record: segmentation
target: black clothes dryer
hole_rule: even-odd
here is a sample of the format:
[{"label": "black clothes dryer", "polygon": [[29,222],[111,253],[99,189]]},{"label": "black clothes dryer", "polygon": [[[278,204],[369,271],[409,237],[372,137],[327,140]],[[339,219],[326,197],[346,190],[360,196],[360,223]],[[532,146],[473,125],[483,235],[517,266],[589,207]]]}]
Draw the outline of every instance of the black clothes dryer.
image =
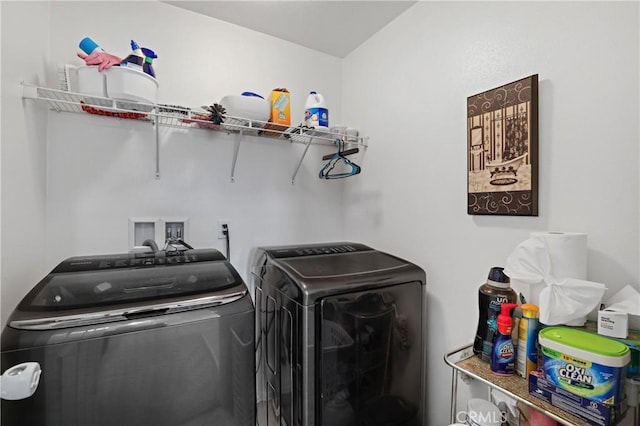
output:
[{"label": "black clothes dryer", "polygon": [[75,257],[63,261],[30,291],[11,315],[1,337],[2,350],[1,355],[2,371],[25,362],[38,363],[41,368],[40,381],[32,396],[15,400],[2,399],[2,425],[119,426],[129,425],[170,426],[184,425],[255,426],[254,308],[246,285],[233,267],[218,250],[203,249],[182,251]]},{"label": "black clothes dryer", "polygon": [[261,401],[258,405],[258,421],[261,426],[287,425],[292,426],[417,426],[423,424],[426,395],[426,325],[426,274],[420,267],[397,257],[358,243],[334,243],[256,248],[252,256],[251,280],[255,289],[256,319],[256,349],[258,394]]}]

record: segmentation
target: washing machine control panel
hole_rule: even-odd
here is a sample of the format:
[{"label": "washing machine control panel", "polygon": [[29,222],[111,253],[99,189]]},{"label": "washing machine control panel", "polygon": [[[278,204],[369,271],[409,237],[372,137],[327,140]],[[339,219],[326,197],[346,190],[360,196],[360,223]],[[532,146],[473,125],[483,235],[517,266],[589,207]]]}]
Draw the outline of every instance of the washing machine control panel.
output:
[{"label": "washing machine control panel", "polygon": [[129,268],[163,266],[200,262],[223,261],[227,259],[217,250],[213,249],[196,249],[174,253],[161,251],[154,253],[129,253],[106,255],[99,255],[76,257],[69,258],[57,265],[51,273],[76,272],[122,268]]},{"label": "washing machine control panel", "polygon": [[362,244],[352,243],[347,243],[343,244],[317,245],[309,245],[285,247],[269,250],[270,255],[274,258],[287,258],[307,256],[338,254],[371,250],[371,248]]}]

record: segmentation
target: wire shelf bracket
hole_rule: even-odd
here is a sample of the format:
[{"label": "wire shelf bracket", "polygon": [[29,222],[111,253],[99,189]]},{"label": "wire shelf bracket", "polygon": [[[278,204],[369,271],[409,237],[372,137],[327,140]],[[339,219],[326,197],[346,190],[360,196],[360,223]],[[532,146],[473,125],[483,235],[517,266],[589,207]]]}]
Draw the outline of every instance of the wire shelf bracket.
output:
[{"label": "wire shelf bracket", "polygon": [[240,131],[236,136],[236,140],[235,140],[233,157],[232,161],[231,174],[231,183],[235,182],[235,172],[237,160],[239,152],[240,146],[243,136],[243,132],[241,129]]}]

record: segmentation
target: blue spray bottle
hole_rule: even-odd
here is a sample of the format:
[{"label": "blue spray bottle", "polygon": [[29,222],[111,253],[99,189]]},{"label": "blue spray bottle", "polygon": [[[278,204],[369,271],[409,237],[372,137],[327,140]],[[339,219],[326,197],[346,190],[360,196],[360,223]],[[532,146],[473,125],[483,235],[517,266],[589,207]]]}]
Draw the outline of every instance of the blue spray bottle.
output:
[{"label": "blue spray bottle", "polygon": [[132,52],[122,61],[120,65],[132,68],[143,72],[143,66],[145,62],[145,57],[142,51],[137,43],[133,40],[131,40],[131,46]]},{"label": "blue spray bottle", "polygon": [[490,364],[492,372],[499,375],[514,375],[516,354],[511,334],[513,326],[513,321],[511,317],[511,310],[517,307],[517,304],[508,304],[501,304],[501,312],[497,319],[498,332],[493,347]]},{"label": "blue spray bottle", "polygon": [[158,57],[153,50],[143,47],[141,49],[145,57],[145,61],[143,67],[143,71],[150,76],[155,78],[155,72],[152,65],[153,59],[155,59]]}]

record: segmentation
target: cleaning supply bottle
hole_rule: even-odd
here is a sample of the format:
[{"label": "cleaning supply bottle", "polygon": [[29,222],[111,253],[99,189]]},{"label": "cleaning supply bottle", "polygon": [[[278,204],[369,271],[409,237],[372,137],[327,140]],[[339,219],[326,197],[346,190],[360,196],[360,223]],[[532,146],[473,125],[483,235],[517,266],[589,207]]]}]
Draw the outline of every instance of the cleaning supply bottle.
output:
[{"label": "cleaning supply bottle", "polygon": [[500,312],[501,305],[507,303],[517,303],[517,295],[515,291],[510,288],[510,281],[509,277],[505,275],[502,267],[491,267],[486,283],[480,286],[478,295],[479,311],[479,318],[478,325],[473,347],[473,352],[486,362],[490,362],[494,339],[497,334],[497,318]]},{"label": "cleaning supply bottle", "polygon": [[143,71],[150,76],[155,78],[155,72],[152,65],[153,59],[157,59],[157,56],[153,50],[146,48],[142,47],[141,50],[143,53],[145,57],[145,61],[143,65]]},{"label": "cleaning supply bottle", "polygon": [[312,90],[306,100],[305,109],[305,125],[311,127],[328,127],[329,123],[328,114],[328,110],[323,96]]},{"label": "cleaning supply bottle", "polygon": [[514,303],[506,303],[501,305],[501,312],[497,319],[498,329],[498,333],[493,346],[490,366],[493,373],[501,375],[513,375],[516,356],[515,349],[511,335],[512,327],[511,309],[515,309],[518,305]]},{"label": "cleaning supply bottle", "polygon": [[137,43],[133,40],[131,40],[131,46],[132,52],[122,61],[120,65],[128,67],[135,69],[139,71],[143,71],[143,66],[145,62],[145,58],[144,54]]},{"label": "cleaning supply bottle", "polygon": [[522,312],[522,317],[520,320],[518,328],[517,351],[516,371],[519,376],[527,379],[530,372],[537,368],[538,360],[538,338],[539,324],[538,320],[539,316],[539,307],[533,304],[524,304],[521,306]]},{"label": "cleaning supply bottle", "polygon": [[82,51],[88,55],[89,55],[95,52],[105,52],[95,41],[88,37],[85,37],[80,41],[79,46]]}]

